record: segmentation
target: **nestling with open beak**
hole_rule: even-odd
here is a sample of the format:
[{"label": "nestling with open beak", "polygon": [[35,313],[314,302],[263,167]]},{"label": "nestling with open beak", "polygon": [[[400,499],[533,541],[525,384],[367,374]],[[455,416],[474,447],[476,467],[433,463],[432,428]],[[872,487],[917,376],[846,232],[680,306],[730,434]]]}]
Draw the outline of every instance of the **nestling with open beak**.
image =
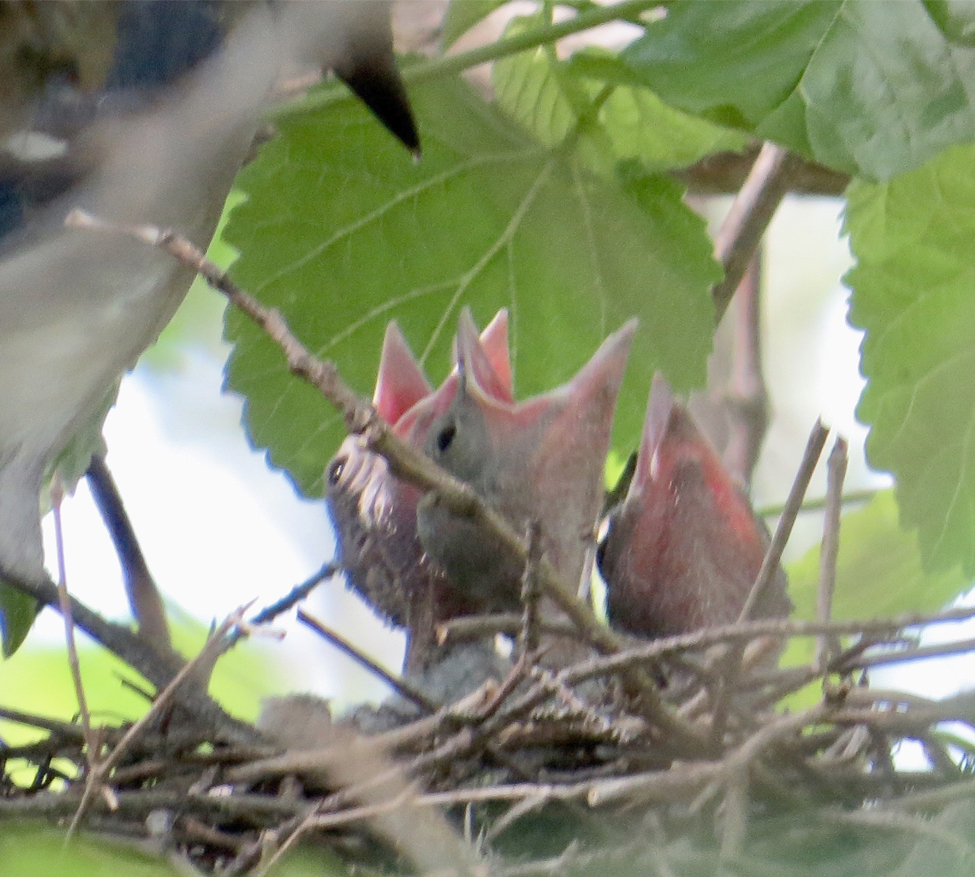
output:
[{"label": "nestling with open beak", "polygon": [[[603,471],[610,440],[612,419],[636,323],[634,319],[608,338],[590,360],[567,385],[518,403],[497,392],[504,384],[481,345],[468,310],[461,314],[457,339],[457,354],[460,382],[452,404],[431,426],[423,450],[442,467],[473,486],[483,499],[523,534],[531,521],[540,525],[542,551],[558,572],[572,585],[578,584],[589,567],[594,529],[603,498]],[[461,595],[488,610],[515,609],[519,604],[522,567],[472,523],[448,511],[432,493],[417,508],[417,528],[421,543]]]},{"label": "nestling with open beak", "polygon": [[[422,661],[434,623],[476,610],[477,606],[448,585],[445,573],[428,559],[416,535],[416,508],[423,492],[390,474],[386,460],[365,448],[360,437],[350,436],[345,440],[326,470],[326,502],[338,536],[338,556],[352,586],[387,622],[406,628],[411,639],[407,651],[408,669]],[[373,401],[380,416],[391,425],[399,438],[422,448],[433,421],[448,410],[457,392],[459,377],[455,369],[434,392],[395,322],[387,327]],[[511,376],[508,355],[508,312],[501,309],[477,340],[479,351],[487,359],[496,383],[491,388],[501,397],[511,400]]]},{"label": "nestling with open beak", "polygon": [[[599,550],[599,568],[607,584],[607,605],[610,624],[624,631],[647,637],[669,636],[737,620],[762,563],[769,541],[767,531],[684,405],[675,399],[666,380],[658,373],[654,378],[634,476],[623,504],[612,516],[608,533]],[[787,616],[791,608],[781,567],[755,608],[754,617]]]}]

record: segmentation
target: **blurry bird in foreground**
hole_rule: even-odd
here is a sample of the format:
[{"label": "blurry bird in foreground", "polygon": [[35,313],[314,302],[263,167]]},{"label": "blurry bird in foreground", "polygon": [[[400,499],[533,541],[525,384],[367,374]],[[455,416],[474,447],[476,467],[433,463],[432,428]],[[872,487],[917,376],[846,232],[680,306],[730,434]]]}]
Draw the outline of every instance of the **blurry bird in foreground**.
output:
[{"label": "blurry bird in foreground", "polygon": [[[388,3],[345,0],[287,4],[148,0],[144,2],[10,2],[0,3],[0,578],[35,580],[44,574],[38,502],[44,473],[74,434],[108,405],[121,374],[156,337],[174,313],[192,280],[191,272],[143,244],[110,235],[63,229],[63,216],[77,206],[110,221],[173,227],[203,246],[210,240],[231,182],[252,141],[261,110],[280,75],[312,61],[337,71],[415,153],[418,144],[403,86],[394,67]],[[4,626],[4,650],[15,647],[8,624]]]},{"label": "blurry bird in foreground", "polygon": [[[606,538],[600,546],[599,567],[607,585],[607,606],[610,623],[621,630],[647,637],[667,636],[737,621],[770,543],[766,530],[683,404],[677,401],[662,374],[655,375],[634,476],[623,504],[612,516]],[[787,616],[791,608],[784,573],[780,568],[754,611],[754,617]]]}]

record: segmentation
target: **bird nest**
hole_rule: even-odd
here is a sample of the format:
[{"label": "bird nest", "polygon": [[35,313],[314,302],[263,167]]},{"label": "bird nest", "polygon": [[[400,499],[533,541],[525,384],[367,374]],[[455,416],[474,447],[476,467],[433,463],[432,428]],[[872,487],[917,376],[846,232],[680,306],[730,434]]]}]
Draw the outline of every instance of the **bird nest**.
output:
[{"label": "bird nest", "polygon": [[[1,748],[0,814],[75,824],[112,835],[150,839],[209,874],[263,873],[299,839],[329,847],[362,871],[524,874],[570,873],[749,874],[909,874],[910,861],[971,865],[975,789],[964,732],[946,733],[945,723],[975,724],[975,700],[966,695],[939,702],[869,686],[866,668],[884,661],[953,650],[905,646],[905,628],[971,614],[957,611],[931,618],[912,616],[858,624],[775,620],[745,623],[631,645],[614,655],[591,653],[555,670],[516,654],[502,679],[492,673],[457,702],[436,704],[406,681],[388,704],[333,720],[323,702],[301,697],[281,699],[265,710],[264,733],[218,733],[186,715],[178,693],[193,681],[177,681],[137,724],[89,729],[4,709],[0,715],[44,732],[30,745]],[[469,670],[488,650],[454,642],[520,624],[518,618],[469,618],[449,626],[442,667]],[[809,666],[777,668],[761,653],[787,637],[828,637],[843,647],[823,650]],[[895,752],[904,741],[919,742],[927,759],[923,770],[901,766]]]}]

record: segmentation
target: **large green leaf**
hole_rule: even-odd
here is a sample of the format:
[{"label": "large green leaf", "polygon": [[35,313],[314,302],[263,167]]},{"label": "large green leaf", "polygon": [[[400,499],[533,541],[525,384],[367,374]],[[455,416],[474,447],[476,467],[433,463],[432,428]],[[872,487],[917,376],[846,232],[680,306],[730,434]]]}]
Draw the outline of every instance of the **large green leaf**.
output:
[{"label": "large green leaf", "polygon": [[[362,393],[371,392],[386,321],[396,318],[436,383],[447,373],[451,339],[461,305],[470,304],[482,325],[502,306],[510,308],[516,390],[523,397],[563,383],[588,359],[606,334],[634,315],[642,317],[617,419],[617,438],[630,447],[637,442],[652,370],[662,368],[679,390],[703,383],[713,324],[709,288],[719,275],[702,222],[682,204],[680,187],[664,179],[633,173],[617,178],[596,177],[568,149],[542,147],[456,78],[413,88],[411,95],[420,123],[425,159],[417,166],[352,100],[324,100],[315,112],[290,114],[238,181],[249,199],[232,213],[225,235],[242,252],[233,273],[244,286],[284,313],[294,331],[315,354],[335,359],[345,377]],[[322,469],[342,437],[341,421],[316,392],[289,376],[278,349],[237,314],[229,315],[227,331],[235,346],[227,374],[230,387],[246,396],[246,422],[254,442],[269,449],[272,462],[287,469],[307,494],[320,494]]]},{"label": "large green leaf", "polygon": [[868,381],[858,408],[858,418],[871,426],[866,450],[873,466],[895,473],[903,525],[919,530],[921,549],[928,569],[947,569],[960,562],[968,575],[975,574],[975,285],[975,147],[955,147],[916,171],[883,184],[855,184],[850,190],[845,222],[858,264],[845,278],[852,288],[850,322],[867,331],[861,349],[861,369]]},{"label": "large green leaf", "polygon": [[647,27],[645,35],[629,47],[623,57],[647,85],[672,105],[777,141],[827,165],[868,179],[886,179],[917,166],[949,145],[975,140],[975,42],[975,4],[908,0],[894,3],[869,0],[824,0],[815,3],[792,0],[679,0],[668,6],[666,18]]}]

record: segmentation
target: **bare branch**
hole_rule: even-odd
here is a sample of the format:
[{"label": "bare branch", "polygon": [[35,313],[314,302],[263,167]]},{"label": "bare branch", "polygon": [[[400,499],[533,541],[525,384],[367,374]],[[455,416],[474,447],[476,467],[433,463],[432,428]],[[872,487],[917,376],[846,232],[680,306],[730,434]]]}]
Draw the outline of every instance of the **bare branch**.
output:
[{"label": "bare branch", "polygon": [[748,177],[736,196],[715,240],[715,256],[725,270],[725,278],[713,287],[712,294],[716,310],[716,320],[720,321],[745,272],[747,267],[779,204],[789,189],[789,180],[795,161],[788,151],[768,141],[762,147]]}]

